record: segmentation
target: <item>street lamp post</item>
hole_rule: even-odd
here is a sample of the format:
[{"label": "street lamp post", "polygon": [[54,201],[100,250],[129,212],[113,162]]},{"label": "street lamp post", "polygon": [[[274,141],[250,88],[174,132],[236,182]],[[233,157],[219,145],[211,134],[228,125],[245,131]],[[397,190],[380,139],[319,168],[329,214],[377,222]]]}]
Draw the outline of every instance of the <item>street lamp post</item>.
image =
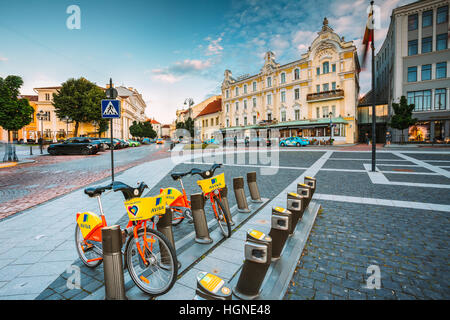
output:
[{"label": "street lamp post", "polygon": [[43,154],[43,121],[45,117],[45,111],[44,113],[41,109],[36,115],[38,119],[41,123],[41,131],[40,150],[40,154]]},{"label": "street lamp post", "polygon": [[[186,100],[185,98],[184,105],[188,105],[188,115],[189,113],[188,120],[190,117],[192,121],[192,112],[191,108],[193,104],[194,106],[194,100],[191,98],[187,98]],[[195,137],[195,131],[194,133],[193,131],[194,137],[192,137],[193,140]]]},{"label": "street lamp post", "polygon": [[331,112],[329,112],[330,124],[330,146],[333,142],[333,130],[332,117],[333,113]]},{"label": "street lamp post", "polygon": [[69,122],[71,122],[71,118],[70,117],[66,115],[66,116],[63,117],[63,119],[66,123],[66,135],[68,139],[69,137],[69,129],[68,131]]}]

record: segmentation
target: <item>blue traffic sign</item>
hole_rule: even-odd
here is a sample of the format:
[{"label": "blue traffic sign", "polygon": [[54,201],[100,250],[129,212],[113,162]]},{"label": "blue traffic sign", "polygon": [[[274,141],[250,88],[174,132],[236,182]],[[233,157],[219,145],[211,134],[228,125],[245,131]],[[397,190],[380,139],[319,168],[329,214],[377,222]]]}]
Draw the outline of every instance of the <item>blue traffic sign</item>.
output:
[{"label": "blue traffic sign", "polygon": [[102,100],[101,104],[102,110],[102,118],[120,118],[120,101],[118,100]]}]

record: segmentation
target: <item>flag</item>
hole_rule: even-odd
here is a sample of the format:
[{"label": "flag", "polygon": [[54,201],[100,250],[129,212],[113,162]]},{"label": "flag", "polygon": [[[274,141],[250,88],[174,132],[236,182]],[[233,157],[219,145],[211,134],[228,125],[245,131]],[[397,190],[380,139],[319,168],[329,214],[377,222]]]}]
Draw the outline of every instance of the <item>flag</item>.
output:
[{"label": "flag", "polygon": [[362,67],[364,68],[367,59],[367,54],[369,50],[370,46],[370,43],[375,40],[374,39],[373,16],[373,6],[371,6],[371,9],[369,13],[367,21],[363,39],[362,43],[363,45],[363,50]]}]

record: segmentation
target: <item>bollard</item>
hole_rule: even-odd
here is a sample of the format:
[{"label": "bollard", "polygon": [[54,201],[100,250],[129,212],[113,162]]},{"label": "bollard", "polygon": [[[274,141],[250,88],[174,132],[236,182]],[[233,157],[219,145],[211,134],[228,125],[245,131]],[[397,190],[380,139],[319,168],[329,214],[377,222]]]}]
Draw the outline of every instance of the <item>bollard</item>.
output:
[{"label": "bollard", "polygon": [[316,189],[316,178],[311,177],[307,176],[305,176],[304,179],[304,183],[309,186],[311,187],[311,198],[314,194]]},{"label": "bollard", "polygon": [[256,172],[250,172],[248,173],[247,174],[247,179],[248,187],[250,191],[251,199],[252,202],[262,202],[257,184],[256,179]]},{"label": "bollard", "polygon": [[271,229],[269,235],[272,239],[272,253],[271,260],[274,261],[280,259],[282,250],[283,250],[286,241],[289,236],[292,225],[292,215],[291,211],[285,209],[280,207],[272,208]]},{"label": "bollard", "polygon": [[123,242],[122,241],[122,233],[119,225],[115,225],[102,228],[102,240],[103,256],[104,270],[105,292],[105,300],[126,300],[124,281],[123,267],[122,254],[121,250]]},{"label": "bollard", "polygon": [[271,237],[257,230],[248,230],[244,249],[245,259],[237,284],[234,288],[233,293],[237,298],[245,300],[252,300],[259,297],[261,286],[271,262],[272,250],[272,241]]},{"label": "bollard", "polygon": [[206,218],[204,208],[204,197],[202,193],[197,193],[190,196],[191,202],[191,207],[195,231],[196,235],[195,240],[197,243],[204,244],[208,244],[214,242],[210,237]]},{"label": "bollard", "polygon": [[32,145],[30,145],[30,155],[33,155],[32,149]]},{"label": "bollard", "polygon": [[304,210],[306,206],[304,205],[303,204],[305,198],[299,194],[291,192],[287,194],[287,209],[291,211],[292,213],[292,223],[290,231],[290,236],[294,233],[296,226],[299,220],[302,218]]},{"label": "bollard", "polygon": [[236,177],[238,178],[233,178],[233,187],[236,199],[238,210],[238,212],[247,213],[251,212],[248,207],[247,199],[245,195],[244,186],[244,181],[243,177]]},{"label": "bollard", "polygon": [[304,197],[305,202],[303,205],[303,209],[307,209],[306,208],[311,200],[312,196],[311,187],[305,184],[299,183],[297,185],[297,193]]},{"label": "bollard", "polygon": [[199,272],[197,275],[197,284],[196,295],[193,300],[232,300],[232,293],[230,289],[225,285],[225,281],[219,277],[213,274],[205,272]]},{"label": "bollard", "polygon": [[220,189],[220,195],[223,206],[224,207],[227,220],[229,221],[231,225],[235,225],[234,221],[232,220],[232,216],[230,210],[228,199],[228,189],[226,185],[224,188]]},{"label": "bollard", "polygon": [[[156,224],[157,230],[164,234],[171,244],[175,250],[176,251],[175,243],[172,228],[172,209],[166,207],[166,213],[159,217],[157,222]],[[162,246],[160,249],[161,251],[161,260],[162,264],[165,264],[165,262],[170,261],[170,257],[169,253],[166,248]],[[178,268],[182,267],[181,266],[180,262],[177,261],[178,265]]]}]

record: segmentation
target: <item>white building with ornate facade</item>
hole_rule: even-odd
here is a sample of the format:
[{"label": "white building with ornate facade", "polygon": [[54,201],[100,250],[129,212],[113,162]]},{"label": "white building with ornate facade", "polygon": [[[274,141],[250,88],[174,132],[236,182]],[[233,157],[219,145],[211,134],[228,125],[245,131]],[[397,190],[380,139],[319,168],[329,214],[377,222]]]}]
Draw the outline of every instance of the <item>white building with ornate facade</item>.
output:
[{"label": "white building with ornate facade", "polygon": [[235,132],[239,135],[247,135],[248,129],[278,129],[281,137],[292,136],[300,136],[320,140],[326,140],[330,138],[331,128],[333,128],[333,137],[336,143],[354,143],[357,139],[357,127],[356,110],[359,92],[359,74],[360,68],[355,45],[350,41],[346,41],[334,32],[325,18],[321,29],[306,53],[302,54],[299,60],[281,65],[275,61],[275,55],[270,51],[266,53],[263,67],[258,74],[239,79],[234,79],[230,70],[225,71],[222,87],[222,114],[223,132]]}]

